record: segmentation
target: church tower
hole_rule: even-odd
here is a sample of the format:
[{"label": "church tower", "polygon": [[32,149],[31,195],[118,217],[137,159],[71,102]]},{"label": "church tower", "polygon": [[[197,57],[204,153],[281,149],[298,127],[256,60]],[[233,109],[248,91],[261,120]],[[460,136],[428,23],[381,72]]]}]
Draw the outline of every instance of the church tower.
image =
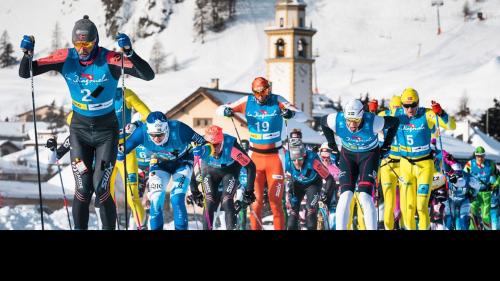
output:
[{"label": "church tower", "polygon": [[268,56],[266,63],[267,78],[272,82],[272,91],[277,94],[281,95],[311,117],[313,105],[312,98],[312,68],[314,61],[312,51],[312,38],[317,31],[311,27],[306,27],[306,19],[305,14],[306,4],[301,0],[278,0],[276,6],[276,12],[274,24],[265,30],[268,38]]}]

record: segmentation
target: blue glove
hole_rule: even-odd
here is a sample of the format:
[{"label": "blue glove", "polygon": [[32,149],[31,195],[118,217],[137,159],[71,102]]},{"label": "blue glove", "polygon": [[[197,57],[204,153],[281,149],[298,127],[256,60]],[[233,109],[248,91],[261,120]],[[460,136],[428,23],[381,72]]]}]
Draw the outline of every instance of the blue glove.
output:
[{"label": "blue glove", "polygon": [[20,44],[20,48],[26,53],[33,53],[35,43],[35,39],[34,36],[32,36],[24,35],[22,40]]},{"label": "blue glove", "polygon": [[234,116],[234,112],[232,108],[228,107],[227,106],[224,110],[224,116],[229,117],[230,117]]},{"label": "blue glove", "polygon": [[193,148],[193,155],[196,157],[201,157],[203,153],[203,149],[202,146],[197,146]]},{"label": "blue glove", "polygon": [[124,161],[125,157],[125,154],[124,156],[123,152],[118,151],[117,156],[117,161]]},{"label": "blue glove", "polygon": [[132,50],[132,45],[130,39],[127,35],[123,33],[119,33],[116,38],[117,41],[120,48],[121,48],[127,53],[131,52]]},{"label": "blue glove", "polygon": [[290,203],[292,207],[295,206],[297,206],[299,203],[298,199],[295,195],[291,195],[290,199]]}]

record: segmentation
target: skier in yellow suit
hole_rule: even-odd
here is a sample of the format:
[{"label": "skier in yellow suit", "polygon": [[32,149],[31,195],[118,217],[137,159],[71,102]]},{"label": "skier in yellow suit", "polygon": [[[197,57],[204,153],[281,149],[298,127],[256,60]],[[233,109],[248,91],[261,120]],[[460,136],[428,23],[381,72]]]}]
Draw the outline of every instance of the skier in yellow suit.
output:
[{"label": "skier in yellow suit", "polygon": [[[398,183],[398,179],[395,173],[399,174],[400,166],[400,160],[399,147],[397,142],[397,138],[394,138],[389,155],[389,156],[382,160],[379,172],[384,200],[384,226],[386,230],[394,230],[394,211],[396,203],[396,188]],[[377,114],[380,116],[395,116],[396,111],[402,106],[400,96],[393,96],[389,104],[389,109],[382,111]]]},{"label": "skier in yellow suit", "polygon": [[[145,229],[145,211],[139,196],[138,181],[138,164],[135,151],[132,153],[127,154],[126,162],[127,164],[127,202],[131,209],[135,223],[138,229]],[[126,138],[130,135],[137,126],[135,123],[131,123],[132,109],[141,114],[141,121],[145,121],[145,120],[151,111],[141,99],[130,89],[126,88],[125,91],[125,101],[126,107],[125,111],[126,127]],[[115,102],[115,111],[118,118],[120,134],[118,143],[123,144],[123,133],[122,114],[123,108],[122,92],[121,88],[118,88],[116,93]],[[119,171],[123,183],[125,174],[123,161],[116,161],[110,180],[110,192],[116,203],[115,194],[115,184],[117,173]]]},{"label": "skier in yellow suit", "polygon": [[[419,96],[416,90],[412,88],[406,88],[401,95],[401,100],[403,108],[397,110],[395,116],[399,118],[400,123],[397,135],[397,141],[399,145],[400,155],[400,164],[401,208],[405,228],[411,230],[416,230],[416,225],[415,214],[417,211],[419,219],[418,230],[428,230],[430,226],[429,210],[428,206],[434,171],[434,164],[431,152],[431,136],[433,129],[437,126],[447,129],[453,130],[456,126],[454,118],[450,116],[441,108],[440,104],[432,101],[432,109],[423,107],[419,107]],[[382,162],[387,161],[383,158]]]}]

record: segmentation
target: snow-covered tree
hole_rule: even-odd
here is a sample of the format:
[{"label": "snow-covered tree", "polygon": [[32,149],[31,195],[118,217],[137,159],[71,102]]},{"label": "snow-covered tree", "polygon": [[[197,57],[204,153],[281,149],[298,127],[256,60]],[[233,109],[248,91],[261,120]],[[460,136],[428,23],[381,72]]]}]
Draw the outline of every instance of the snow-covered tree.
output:
[{"label": "snow-covered tree", "polygon": [[8,67],[17,63],[17,59],[11,55],[14,53],[14,49],[12,44],[9,41],[9,37],[7,31],[4,31],[1,37],[0,38],[0,67],[3,68]]},{"label": "snow-covered tree", "polygon": [[235,0],[196,0],[195,12],[194,21],[194,29],[196,37],[200,37],[203,44],[205,34],[207,30],[215,32],[219,32],[225,29],[227,21],[231,20],[234,16],[235,12]]},{"label": "snow-covered tree", "polygon": [[155,72],[155,73],[159,74],[164,72],[165,71],[165,67],[164,67],[167,55],[163,52],[163,46],[160,41],[156,40],[152,47],[150,59],[151,66]]}]

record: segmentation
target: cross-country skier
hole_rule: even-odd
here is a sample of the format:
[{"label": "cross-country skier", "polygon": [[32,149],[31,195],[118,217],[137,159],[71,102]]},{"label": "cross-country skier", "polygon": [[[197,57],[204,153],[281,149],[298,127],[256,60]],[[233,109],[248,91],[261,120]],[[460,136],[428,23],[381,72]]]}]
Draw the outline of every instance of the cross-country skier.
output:
[{"label": "cross-country skier", "polygon": [[[237,227],[236,213],[241,208],[245,208],[255,200],[254,190],[255,172],[255,165],[234,137],[223,133],[221,128],[215,125],[210,125],[205,132],[205,139],[209,144],[197,147],[193,151],[196,160],[197,155],[201,160],[201,169],[202,183],[205,195],[207,216],[205,216],[204,229],[211,230],[213,226],[214,218],[214,213],[220,204],[222,209],[225,213],[226,228],[231,231]],[[236,209],[233,199],[238,187],[238,179],[240,175],[240,171],[244,166],[248,173],[247,185],[241,201],[236,201]],[[199,198],[203,198],[196,184],[191,191],[197,204],[202,205]],[[222,184],[222,192],[219,192],[219,185]]]},{"label": "cross-country skier", "polygon": [[479,182],[479,191],[475,199],[471,204],[471,212],[472,216],[471,218],[470,229],[477,229],[476,223],[477,225],[480,217],[482,225],[485,229],[491,229],[491,198],[492,192],[499,188],[499,182],[498,178],[499,172],[494,161],[485,158],[485,150],[482,146],[478,146],[474,152],[474,159],[468,161],[464,168],[464,172]]},{"label": "cross-country skier", "polygon": [[[283,175],[283,166],[280,158],[279,151],[282,147],[281,135],[283,124],[283,119],[289,119],[294,117],[298,121],[305,121],[306,116],[282,97],[271,92],[271,86],[269,81],[262,77],[256,77],[252,83],[252,90],[253,94],[242,98],[237,101],[227,105],[220,106],[216,111],[217,115],[231,117],[237,112],[245,115],[250,133],[250,156],[256,167],[255,193],[256,201],[252,204],[252,208],[260,220],[262,215],[264,192],[264,187],[267,182],[269,200],[273,216],[274,230],[283,230],[285,227],[285,219],[282,204],[282,200],[284,192]],[[261,228],[255,216],[250,216],[251,227],[254,231]]]},{"label": "cross-country skier", "polygon": [[[116,208],[109,190],[109,180],[116,160],[118,139],[118,123],[114,109],[114,98],[119,79],[121,75],[122,55],[98,46],[99,40],[97,28],[87,15],[76,22],[72,32],[73,48],[68,48],[55,51],[49,56],[32,62],[34,76],[50,71],[56,71],[62,74],[68,86],[72,99],[72,104],[74,113],[70,127],[71,163],[76,184],[72,210],[76,229],[88,229],[89,205],[94,191],[99,199],[100,210],[103,229],[115,229],[116,223]],[[124,73],[145,80],[150,80],[154,79],[154,73],[150,66],[133,51],[129,36],[120,33],[117,38],[119,47],[124,49]],[[25,53],[20,64],[19,73],[21,78],[30,78],[30,61],[32,57],[35,43],[34,37],[25,35],[22,40],[20,45]],[[95,168],[92,167],[95,160]]]},{"label": "cross-country skier", "polygon": [[[339,167],[341,171],[339,178],[340,184],[340,197],[337,205],[336,222],[337,229],[346,230],[350,213],[350,206],[354,195],[363,210],[365,224],[367,230],[375,230],[377,226],[376,212],[372,197],[372,189],[374,188],[380,159],[380,155],[384,155],[389,152],[390,146],[397,131],[398,119],[393,117],[382,117],[364,111],[362,103],[358,100],[351,100],[344,107],[344,111],[327,115],[322,118],[321,125],[329,146],[335,154],[339,154],[334,135],[335,132],[342,140],[342,148],[339,163]],[[379,147],[377,134],[384,129],[388,130],[383,146]],[[354,193],[356,186],[359,191],[359,196]]]},{"label": "cross-country skier", "polygon": [[[418,226],[418,230],[425,230],[429,229],[430,223],[428,206],[434,171],[434,164],[431,149],[431,133],[436,126],[451,130],[455,128],[455,120],[442,109],[439,103],[432,102],[432,109],[423,107],[419,107],[419,96],[416,90],[412,88],[407,88],[402,92],[401,99],[403,108],[397,110],[396,115],[400,121],[397,137],[397,141],[399,145],[400,157],[400,204],[405,228],[409,230],[413,230],[417,229],[415,217],[415,213],[418,212],[419,221]],[[436,124],[436,115],[439,123],[440,124]]]},{"label": "cross-country skier", "polygon": [[[381,161],[380,170],[379,172],[383,195],[384,203],[384,212],[383,216],[384,226],[386,230],[393,230],[395,217],[394,212],[396,205],[396,189],[398,185],[398,178],[395,173],[399,173],[400,162],[399,149],[397,142],[397,138],[394,138],[389,155],[389,156]],[[396,111],[401,107],[401,100],[400,96],[393,96],[389,104],[389,109],[379,112],[377,116],[395,116]],[[383,134],[387,134],[385,130]]]},{"label": "cross-country skier", "polygon": [[[325,204],[327,204],[327,196],[333,188],[334,184],[334,180],[327,167],[323,165],[318,155],[314,152],[310,150],[306,150],[304,144],[300,142],[289,143],[289,148],[285,155],[285,170],[286,176],[291,184],[289,193],[291,209],[287,229],[292,230],[299,230],[299,218],[300,204],[305,196],[307,197],[306,208],[306,226],[308,230],[316,230],[317,226],[318,206],[319,199]],[[327,183],[323,186],[323,180]]]},{"label": "cross-country skier", "polygon": [[[177,120],[168,120],[166,116],[160,112],[156,111],[150,113],[147,118],[145,123],[140,124],[126,141],[125,148],[126,148],[125,155],[131,152],[141,143],[151,154],[150,166],[147,197],[149,201],[150,215],[150,228],[153,230],[159,230],[163,229],[164,222],[163,217],[163,209],[166,190],[167,186],[171,178],[173,182],[170,199],[173,208],[174,224],[175,229],[180,230],[186,230],[188,227],[187,211],[185,203],[185,197],[191,178],[193,166],[193,155],[191,149],[191,142],[201,145],[206,143],[205,139],[194,131],[187,125]],[[118,160],[123,160],[124,155],[120,152],[118,156]]]}]

